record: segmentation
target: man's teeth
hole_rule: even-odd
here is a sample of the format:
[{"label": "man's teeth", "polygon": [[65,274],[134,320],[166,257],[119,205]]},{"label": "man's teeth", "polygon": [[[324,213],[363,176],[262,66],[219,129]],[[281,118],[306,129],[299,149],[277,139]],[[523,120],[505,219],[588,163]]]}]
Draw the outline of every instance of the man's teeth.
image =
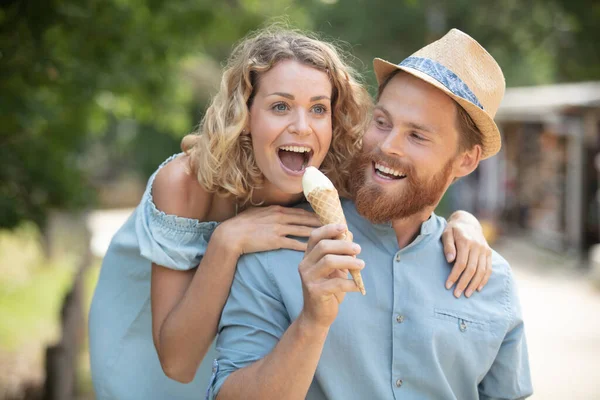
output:
[{"label": "man's teeth", "polygon": [[377,170],[386,174],[395,176],[400,177],[405,177],[405,175],[401,172],[390,168],[376,162],[375,166],[376,170]]},{"label": "man's teeth", "polygon": [[300,153],[307,153],[311,151],[311,149],[307,147],[303,146],[283,146],[279,149],[282,150]]}]

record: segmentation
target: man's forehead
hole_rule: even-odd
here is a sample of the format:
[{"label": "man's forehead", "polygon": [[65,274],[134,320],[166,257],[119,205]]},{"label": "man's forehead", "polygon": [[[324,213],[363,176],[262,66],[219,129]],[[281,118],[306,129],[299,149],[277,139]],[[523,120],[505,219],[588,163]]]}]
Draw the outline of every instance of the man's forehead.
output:
[{"label": "man's forehead", "polygon": [[400,71],[394,75],[383,89],[380,95],[380,99],[384,97],[395,96],[409,96],[418,93],[423,96],[427,96],[433,100],[438,100],[444,102],[452,102],[452,99],[442,91],[434,86],[404,71]]},{"label": "man's forehead", "polygon": [[387,114],[391,117],[397,114],[404,114],[411,111],[422,111],[426,110],[437,115],[439,117],[445,116],[454,118],[456,111],[455,101],[440,90],[429,84],[407,73],[399,73],[390,80],[383,90],[376,104],[375,108]]}]

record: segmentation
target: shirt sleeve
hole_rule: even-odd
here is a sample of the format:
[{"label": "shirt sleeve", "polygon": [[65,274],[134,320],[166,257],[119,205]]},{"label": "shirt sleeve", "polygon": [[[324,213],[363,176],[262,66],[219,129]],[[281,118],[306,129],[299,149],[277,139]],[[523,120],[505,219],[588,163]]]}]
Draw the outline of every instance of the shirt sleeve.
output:
[{"label": "shirt sleeve", "polygon": [[216,398],[224,382],[232,372],[247,366],[261,359],[272,351],[291,323],[290,319],[273,278],[268,269],[268,253],[256,253],[243,256],[238,263],[237,269],[228,299],[223,311],[219,327],[219,333],[216,346],[218,353],[216,376],[212,383],[212,400]]},{"label": "shirt sleeve", "polygon": [[156,172],[150,179],[142,200],[136,211],[135,230],[141,256],[159,265],[178,270],[188,270],[197,266],[205,253],[210,237],[217,226],[217,222],[204,222],[192,219],[167,214],[157,208],[153,201],[151,190]]},{"label": "shirt sleeve", "polygon": [[508,305],[511,317],[508,329],[495,360],[487,374],[479,385],[479,392],[481,400],[518,399],[523,399],[531,396],[533,392],[523,318],[515,281],[509,270],[507,296],[509,300]]}]

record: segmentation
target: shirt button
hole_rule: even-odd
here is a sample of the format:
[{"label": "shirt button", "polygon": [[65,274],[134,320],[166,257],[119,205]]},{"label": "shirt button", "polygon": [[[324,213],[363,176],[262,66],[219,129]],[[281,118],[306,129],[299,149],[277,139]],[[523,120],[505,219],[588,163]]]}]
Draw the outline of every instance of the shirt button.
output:
[{"label": "shirt button", "polygon": [[400,262],[400,258],[401,259],[399,252],[397,255],[396,253],[395,260],[396,262]]},{"label": "shirt button", "polygon": [[396,321],[399,323],[405,322],[404,321],[404,316],[398,314],[396,317]]},{"label": "shirt button", "polygon": [[462,332],[466,331],[467,327],[467,325],[465,321],[464,320],[460,320],[459,328],[461,332]]},{"label": "shirt button", "polygon": [[400,388],[402,386],[403,382],[401,379],[397,379],[395,383],[396,387]]}]

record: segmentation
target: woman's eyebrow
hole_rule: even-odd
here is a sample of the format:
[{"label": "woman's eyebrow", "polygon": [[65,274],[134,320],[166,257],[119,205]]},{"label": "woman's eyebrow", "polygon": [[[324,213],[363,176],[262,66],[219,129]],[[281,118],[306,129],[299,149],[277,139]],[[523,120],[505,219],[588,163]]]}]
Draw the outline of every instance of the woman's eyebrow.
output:
[{"label": "woman's eyebrow", "polygon": [[295,98],[292,94],[281,92],[275,92],[268,95],[269,96],[273,96],[275,95],[287,98],[291,100],[295,100]]},{"label": "woman's eyebrow", "polygon": [[[275,92],[268,95],[266,96],[279,96],[287,98],[291,100],[295,100],[295,97],[291,94],[283,92]],[[312,102],[325,99],[330,100],[330,97],[325,95],[318,95],[320,96],[315,96],[310,98],[311,103]]]}]

